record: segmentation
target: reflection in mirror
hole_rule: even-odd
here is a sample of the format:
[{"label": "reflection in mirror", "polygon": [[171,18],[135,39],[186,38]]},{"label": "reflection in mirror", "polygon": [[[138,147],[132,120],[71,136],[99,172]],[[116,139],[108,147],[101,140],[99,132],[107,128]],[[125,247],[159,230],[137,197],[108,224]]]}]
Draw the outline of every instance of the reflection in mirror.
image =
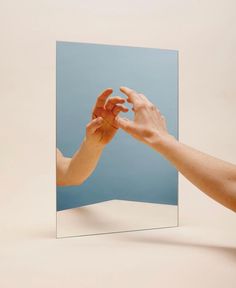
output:
[{"label": "reflection in mirror", "polygon": [[[64,237],[88,235],[178,226],[178,172],[163,157],[147,145],[149,136],[145,128],[147,116],[159,122],[161,126],[165,124],[159,114],[160,110],[165,117],[169,133],[178,139],[178,52],[171,50],[83,43],[57,42],[56,84],[57,146],[56,150],[57,160],[57,237]],[[155,110],[151,104],[152,102],[159,110]],[[135,122],[130,122],[123,118],[127,118]]]}]

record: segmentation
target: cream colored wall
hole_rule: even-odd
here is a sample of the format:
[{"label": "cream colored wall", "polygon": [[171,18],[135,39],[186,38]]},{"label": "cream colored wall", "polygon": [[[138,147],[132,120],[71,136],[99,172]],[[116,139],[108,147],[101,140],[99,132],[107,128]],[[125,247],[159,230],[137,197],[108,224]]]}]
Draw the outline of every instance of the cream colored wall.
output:
[{"label": "cream colored wall", "polygon": [[[9,237],[12,241],[19,238],[53,237],[55,225],[55,98],[55,40],[61,40],[178,49],[180,53],[180,136],[181,141],[226,160],[236,163],[236,80],[236,61],[235,54],[236,46],[235,19],[236,2],[228,0],[189,1],[185,0],[137,1],[126,0],[114,1],[103,0],[97,1],[47,0],[35,1],[26,0],[18,1],[6,0],[0,2],[0,30],[1,34],[0,61],[1,96],[0,121],[1,148],[0,152],[1,214],[0,220],[2,239]],[[193,225],[207,221],[212,224],[222,222],[222,227],[230,229],[232,214],[200,193],[187,181],[180,176],[180,225]],[[64,262],[69,260],[66,250],[58,250],[53,257],[61,253]],[[217,213],[210,212],[217,206]]]}]

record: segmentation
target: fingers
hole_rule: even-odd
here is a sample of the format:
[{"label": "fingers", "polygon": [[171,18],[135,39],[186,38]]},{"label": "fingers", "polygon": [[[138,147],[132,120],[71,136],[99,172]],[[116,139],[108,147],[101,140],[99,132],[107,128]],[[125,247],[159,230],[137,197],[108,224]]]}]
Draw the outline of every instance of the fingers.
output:
[{"label": "fingers", "polygon": [[98,97],[95,105],[95,108],[103,108],[105,104],[107,99],[109,96],[110,95],[112,94],[113,90],[112,88],[108,88],[102,92]]},{"label": "fingers", "polygon": [[127,87],[121,86],[123,87],[120,87],[121,92],[125,93],[128,97],[127,101],[133,104],[133,106],[132,110],[135,112],[139,111],[137,110],[151,111],[155,111],[158,113],[160,113],[158,109],[144,94],[136,92],[136,91],[131,89]]},{"label": "fingers", "polygon": [[152,104],[147,98],[144,94],[139,93],[134,90],[127,87],[121,86],[120,89],[121,93],[122,92],[128,97],[127,102],[132,103],[133,105],[133,109],[132,109],[134,112],[141,108],[148,106],[153,106]]},{"label": "fingers", "polygon": [[128,112],[129,110],[128,108],[123,105],[118,105],[125,102],[125,99],[124,99],[120,97],[116,96],[117,97],[113,97],[107,100],[105,107],[106,110],[113,113],[114,116],[116,116],[121,112]]},{"label": "fingers", "polygon": [[112,97],[108,99],[105,105],[105,109],[109,111],[113,111],[112,110],[116,104],[121,104],[125,103],[125,99],[124,99],[120,97],[116,96],[117,97]]},{"label": "fingers", "polygon": [[128,100],[128,102],[133,104],[135,107],[135,103],[136,104],[139,102],[140,98],[139,94],[134,90],[124,86],[121,86],[120,89],[121,92],[125,94],[128,98],[127,102]]},{"label": "fingers", "polygon": [[135,130],[134,122],[133,122],[126,118],[118,117],[116,119],[116,125],[117,127],[122,129],[126,132],[130,134],[132,134],[136,131]]},{"label": "fingers", "polygon": [[101,117],[99,117],[92,120],[92,121],[88,123],[86,127],[87,133],[92,134],[99,128],[103,125],[103,118]]},{"label": "fingers", "polygon": [[144,101],[149,104],[151,104],[151,103],[145,95],[141,93],[139,93],[140,98]]},{"label": "fingers", "polygon": [[112,110],[113,115],[117,116],[120,112],[124,112],[125,113],[129,111],[129,109],[123,105],[116,105]]}]

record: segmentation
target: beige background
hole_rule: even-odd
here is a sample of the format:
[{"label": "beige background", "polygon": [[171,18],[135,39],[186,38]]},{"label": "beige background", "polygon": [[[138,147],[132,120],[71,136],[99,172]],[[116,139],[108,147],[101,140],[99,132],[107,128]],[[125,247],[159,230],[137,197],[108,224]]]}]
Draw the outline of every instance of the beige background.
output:
[{"label": "beige background", "polygon": [[55,40],[64,40],[176,49],[180,50],[180,137],[181,141],[226,160],[236,163],[236,134],[236,99],[235,18],[236,4],[235,0],[181,1],[134,1],[128,0],[112,1],[46,0],[36,1],[24,0],[20,1],[2,0],[0,4],[0,30],[1,34],[0,73],[1,84],[0,127],[1,146],[0,157],[0,214],[1,245],[0,250],[0,286],[5,288],[12,287],[168,287],[236,287],[236,214],[218,205],[197,190],[187,181],[180,176],[180,227],[160,230],[90,237],[55,240],[55,63]]}]

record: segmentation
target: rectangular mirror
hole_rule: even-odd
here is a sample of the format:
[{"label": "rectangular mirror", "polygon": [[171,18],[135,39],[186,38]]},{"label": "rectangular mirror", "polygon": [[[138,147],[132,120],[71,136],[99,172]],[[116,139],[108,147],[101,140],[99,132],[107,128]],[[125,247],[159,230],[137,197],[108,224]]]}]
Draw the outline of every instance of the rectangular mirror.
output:
[{"label": "rectangular mirror", "polygon": [[[178,52],[173,50],[83,43],[57,42],[56,47],[56,116],[57,126],[56,130],[57,174],[57,237],[79,236],[169,227],[178,226],[178,172],[162,156],[144,144],[138,141],[120,129],[114,132],[108,144],[101,149],[96,146],[92,140],[88,147],[84,144],[86,135],[86,127],[94,117],[92,112],[98,96],[107,88],[111,87],[113,91],[109,97],[117,96],[127,99],[125,95],[120,92],[119,87],[126,86],[146,95],[160,110],[166,119],[169,132],[178,139]],[[74,176],[78,171],[78,181],[64,181],[63,177],[70,165],[74,165]],[[124,105],[130,109],[128,113],[121,112],[120,116],[133,119],[132,107],[127,101]],[[76,163],[71,160],[77,155]],[[82,155],[78,156],[82,149]]]}]

